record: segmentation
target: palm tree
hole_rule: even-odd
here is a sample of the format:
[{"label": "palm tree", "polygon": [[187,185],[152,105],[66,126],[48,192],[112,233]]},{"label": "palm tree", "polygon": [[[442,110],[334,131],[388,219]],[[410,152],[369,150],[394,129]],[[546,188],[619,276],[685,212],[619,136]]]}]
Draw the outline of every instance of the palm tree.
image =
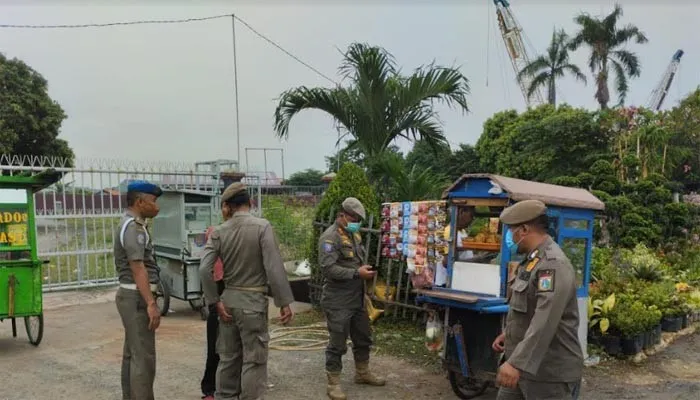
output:
[{"label": "palm tree", "polygon": [[288,138],[290,120],[304,109],[315,109],[323,111],[333,117],[341,133],[339,140],[349,139],[350,148],[358,147],[366,158],[375,157],[381,154],[398,138],[413,140],[422,138],[436,148],[447,143],[442,125],[432,106],[436,101],[467,112],[468,80],[456,69],[431,65],[420,67],[411,76],[403,76],[399,73],[392,55],[382,48],[358,43],[350,44],[339,69],[343,78],[350,83],[346,86],[339,85],[333,88],[309,88],[304,86],[291,89],[282,94],[275,112],[274,130],[279,138]]},{"label": "palm tree", "polygon": [[578,66],[569,63],[568,37],[564,30],[555,31],[552,34],[552,36],[550,44],[545,55],[540,55],[521,70],[516,78],[521,82],[526,77],[531,77],[533,78],[528,89],[528,98],[531,98],[534,93],[542,87],[546,86],[548,90],[548,100],[549,104],[556,105],[556,80],[563,77],[568,72],[572,74],[576,79],[586,83],[586,77],[581,72]]},{"label": "palm tree", "polygon": [[596,77],[597,88],[595,96],[602,110],[606,108],[610,99],[608,86],[609,70],[611,66],[615,73],[616,89],[619,99],[619,104],[623,103],[628,90],[628,78],[639,77],[641,70],[640,63],[636,54],[625,49],[625,45],[632,40],[639,44],[646,43],[648,40],[643,32],[636,26],[629,24],[621,28],[618,27],[618,22],[623,13],[622,8],[616,4],[613,12],[602,19],[585,14],[579,14],[574,20],[582,29],[572,38],[569,48],[575,50],[585,43],[590,49],[589,64],[591,71]]}]

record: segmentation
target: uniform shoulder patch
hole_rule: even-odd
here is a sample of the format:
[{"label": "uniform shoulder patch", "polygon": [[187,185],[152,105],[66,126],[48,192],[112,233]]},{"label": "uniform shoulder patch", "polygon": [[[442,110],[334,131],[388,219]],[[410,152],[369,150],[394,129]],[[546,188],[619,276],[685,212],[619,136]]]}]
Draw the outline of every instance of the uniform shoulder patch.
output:
[{"label": "uniform shoulder patch", "polygon": [[332,241],[325,241],[323,244],[323,248],[324,252],[329,253],[333,252],[334,250],[334,245]]},{"label": "uniform shoulder patch", "polygon": [[529,261],[525,268],[525,271],[529,273],[530,272],[534,269],[537,264],[539,263],[540,259],[539,257],[535,257]]},{"label": "uniform shoulder patch", "polygon": [[550,292],[554,291],[555,277],[555,271],[551,269],[545,269],[537,272],[537,279],[538,277],[537,286],[538,292]]},{"label": "uniform shoulder patch", "polygon": [[145,234],[143,233],[138,233],[136,239],[138,244],[143,245],[144,245],[146,241]]}]

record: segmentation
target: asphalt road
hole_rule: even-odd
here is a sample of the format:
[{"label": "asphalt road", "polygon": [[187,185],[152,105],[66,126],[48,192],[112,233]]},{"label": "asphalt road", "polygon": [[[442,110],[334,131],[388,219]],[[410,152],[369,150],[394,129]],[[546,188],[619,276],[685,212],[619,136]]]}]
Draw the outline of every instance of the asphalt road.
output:
[{"label": "asphalt road", "polygon": [[[9,320],[0,324],[0,400],[86,400],[121,399],[119,374],[123,341],[123,331],[113,302],[114,292],[110,291],[46,294],[45,299],[46,328],[43,342],[36,348],[29,344],[21,323],[18,338],[12,338]],[[652,399],[657,400],[700,399],[700,337],[696,335],[683,338],[659,355],[651,357],[640,367],[624,362],[608,363],[586,370],[582,399]],[[158,372],[156,384],[156,398],[179,400],[200,399],[199,386],[205,358],[205,325],[186,303],[174,299],[171,306],[175,312],[164,319],[158,331]],[[445,376],[429,373],[400,360],[379,354],[372,359],[374,368],[389,377],[389,383],[384,389],[352,385],[351,355],[349,351],[343,385],[350,399],[384,399],[388,400],[411,399],[456,399]],[[271,351],[269,365],[269,389],[266,400],[295,399],[325,399],[325,387],[322,351],[296,352]],[[495,400],[495,394],[492,390],[479,400]]]}]

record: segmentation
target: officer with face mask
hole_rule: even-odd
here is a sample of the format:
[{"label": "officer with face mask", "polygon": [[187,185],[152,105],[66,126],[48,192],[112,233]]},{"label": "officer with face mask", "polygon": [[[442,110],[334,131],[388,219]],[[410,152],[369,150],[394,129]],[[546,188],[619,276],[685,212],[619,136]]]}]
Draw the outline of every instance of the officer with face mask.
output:
[{"label": "officer with face mask", "polygon": [[560,247],[548,234],[548,220],[545,203],[535,200],[525,200],[505,209],[500,216],[501,222],[509,227],[510,232],[506,234],[505,241],[508,246],[517,248],[517,253],[526,255],[509,284],[508,302],[509,306],[504,333],[498,336],[492,346],[495,351],[504,353],[503,362],[498,371],[496,383],[500,386],[497,400],[578,399],[583,367],[583,357],[578,335],[579,316],[576,294],[576,271]]},{"label": "officer with face mask", "polygon": [[342,357],[347,351],[347,340],[348,334],[353,342],[353,353],[355,364],[355,383],[382,386],[386,382],[369,371],[370,347],[372,343],[369,318],[364,303],[365,281],[373,279],[376,274],[369,265],[364,265],[365,250],[362,246],[362,238],[360,232],[361,221],[366,218],[365,208],[358,199],[351,197],[344,200],[335,222],[319,238],[319,264],[325,279],[321,303],[325,313],[329,334],[329,342],[326,352],[327,394],[331,400],[342,400],[347,399],[340,386],[340,376],[342,368]]}]

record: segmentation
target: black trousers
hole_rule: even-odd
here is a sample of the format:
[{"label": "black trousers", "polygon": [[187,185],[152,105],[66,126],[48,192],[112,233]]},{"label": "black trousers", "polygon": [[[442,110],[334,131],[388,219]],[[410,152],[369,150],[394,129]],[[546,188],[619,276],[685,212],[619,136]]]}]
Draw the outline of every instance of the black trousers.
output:
[{"label": "black trousers", "polygon": [[[218,330],[218,316],[215,305],[208,305],[209,309],[209,315],[206,323],[207,347],[207,355],[204,375],[201,382],[201,391],[204,396],[214,395],[216,387],[215,384],[215,380],[216,372],[219,361],[219,357],[216,351],[216,345]],[[218,294],[221,295],[224,289],[224,285],[223,281],[217,281]]]}]

